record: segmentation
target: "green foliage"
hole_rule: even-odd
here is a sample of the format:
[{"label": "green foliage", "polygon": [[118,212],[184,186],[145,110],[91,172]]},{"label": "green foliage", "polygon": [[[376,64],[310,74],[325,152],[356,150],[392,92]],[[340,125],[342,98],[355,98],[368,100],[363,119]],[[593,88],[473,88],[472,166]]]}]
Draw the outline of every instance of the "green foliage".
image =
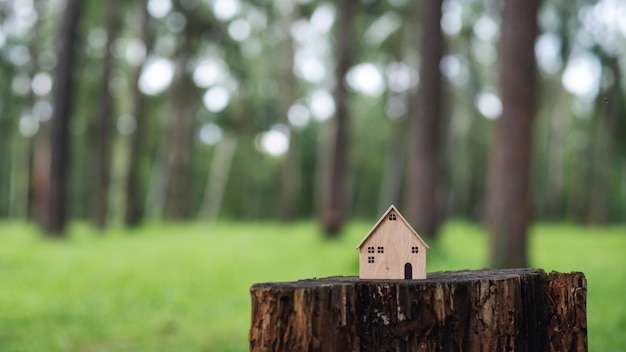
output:
[{"label": "green foliage", "polygon": [[[220,223],[216,224],[166,223],[150,224],[136,230],[110,229],[104,236],[83,225],[73,225],[69,241],[60,242],[41,239],[34,227],[15,222],[2,222],[0,226],[0,347],[5,351],[246,351],[250,315],[249,286],[256,282],[286,281],[335,275],[358,275],[358,261],[355,246],[370,226],[369,222],[350,223],[345,236],[333,241],[324,240],[310,221],[289,226],[272,223]],[[622,269],[626,264],[624,227],[596,228],[554,224],[537,226],[533,229],[531,243],[532,265],[549,270],[585,272],[588,280],[588,318],[590,351],[626,350],[626,308],[621,303],[626,293],[626,282]],[[486,262],[486,236],[482,227],[463,222],[453,222],[446,225],[439,243],[432,243],[429,255],[429,271],[483,268]]]}]

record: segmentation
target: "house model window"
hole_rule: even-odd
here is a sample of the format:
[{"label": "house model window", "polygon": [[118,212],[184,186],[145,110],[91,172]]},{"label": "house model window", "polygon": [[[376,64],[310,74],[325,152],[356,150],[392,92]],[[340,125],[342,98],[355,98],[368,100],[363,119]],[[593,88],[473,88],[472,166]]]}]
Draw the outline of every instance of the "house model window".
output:
[{"label": "house model window", "polygon": [[426,279],[426,257],[428,246],[397,209],[392,205],[380,218],[370,231],[362,240],[357,247],[359,251],[359,279]]}]

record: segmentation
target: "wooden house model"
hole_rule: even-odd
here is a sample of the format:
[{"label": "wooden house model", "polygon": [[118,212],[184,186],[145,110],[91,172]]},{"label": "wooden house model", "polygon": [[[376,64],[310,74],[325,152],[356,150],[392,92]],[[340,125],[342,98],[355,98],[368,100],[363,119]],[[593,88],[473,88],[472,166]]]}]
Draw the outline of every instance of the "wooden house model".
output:
[{"label": "wooden house model", "polygon": [[426,252],[430,248],[392,204],[388,209],[358,245],[359,255],[359,279],[426,279]]}]

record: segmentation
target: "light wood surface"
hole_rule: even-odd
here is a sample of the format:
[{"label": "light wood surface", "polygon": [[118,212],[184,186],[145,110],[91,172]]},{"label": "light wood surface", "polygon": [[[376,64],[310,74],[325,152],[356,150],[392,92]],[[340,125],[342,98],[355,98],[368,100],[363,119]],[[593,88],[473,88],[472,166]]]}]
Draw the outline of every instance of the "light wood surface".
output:
[{"label": "light wood surface", "polygon": [[426,263],[428,246],[392,204],[358,246],[359,252],[359,278],[364,279],[426,279]]}]

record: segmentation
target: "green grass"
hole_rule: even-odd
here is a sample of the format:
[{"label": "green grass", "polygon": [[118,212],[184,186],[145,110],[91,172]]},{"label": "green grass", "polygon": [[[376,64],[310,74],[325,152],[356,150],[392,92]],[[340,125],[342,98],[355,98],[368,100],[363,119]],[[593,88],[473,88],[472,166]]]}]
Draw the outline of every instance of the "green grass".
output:
[{"label": "green grass", "polygon": [[[356,245],[372,224],[363,222],[351,223],[344,237],[331,241],[323,240],[314,224],[300,223],[289,226],[272,223],[219,223],[215,225],[184,223],[151,224],[134,231],[114,228],[102,234],[82,224],[72,227],[70,241],[43,240],[35,228],[21,223],[1,222],[0,227],[0,351],[246,351],[250,315],[249,286],[255,282],[284,281],[335,275],[356,275],[358,271]],[[566,225],[539,225],[534,228],[531,239],[532,265],[549,270],[585,272],[588,280],[588,318],[590,351],[626,351],[626,254],[626,227],[588,228]],[[462,222],[452,222],[445,226],[440,242],[429,251],[429,271],[483,268],[486,264],[486,238],[482,227]]]}]

